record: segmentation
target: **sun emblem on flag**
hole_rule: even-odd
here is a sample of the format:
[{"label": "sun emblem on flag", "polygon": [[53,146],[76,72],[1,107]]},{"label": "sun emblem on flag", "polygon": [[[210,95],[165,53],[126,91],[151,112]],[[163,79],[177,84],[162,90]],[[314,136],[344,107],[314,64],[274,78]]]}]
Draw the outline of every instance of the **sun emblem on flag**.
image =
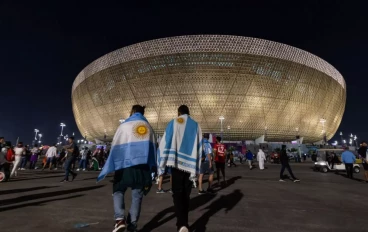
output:
[{"label": "sun emblem on flag", "polygon": [[177,122],[180,124],[184,123],[184,119],[182,118],[177,118]]},{"label": "sun emblem on flag", "polygon": [[145,123],[138,123],[134,125],[133,129],[133,133],[136,138],[140,139],[144,139],[148,136],[149,132],[149,129]]}]

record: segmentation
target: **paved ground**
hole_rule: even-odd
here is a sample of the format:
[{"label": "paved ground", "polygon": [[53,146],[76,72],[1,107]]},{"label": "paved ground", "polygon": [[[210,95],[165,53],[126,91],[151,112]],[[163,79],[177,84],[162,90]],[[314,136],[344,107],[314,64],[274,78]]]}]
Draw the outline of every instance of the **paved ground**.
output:
[{"label": "paved ground", "polygon": [[[290,181],[283,183],[278,182],[279,165],[268,165],[268,169],[264,171],[256,169],[251,171],[244,165],[226,170],[230,184],[225,188],[220,190],[216,196],[197,195],[197,190],[193,190],[191,197],[190,225],[194,231],[252,231],[257,232],[276,231],[335,231],[368,231],[367,215],[368,205],[367,197],[368,185],[356,180],[350,180],[341,175],[330,173],[325,174],[311,171],[311,164],[292,164],[293,172],[303,181],[297,184]],[[73,183],[58,183],[62,178],[62,172],[36,171],[23,171],[19,177],[8,183],[0,183],[0,231],[93,231],[112,231],[113,223],[113,215],[110,177],[98,184],[94,183],[97,173],[91,172],[80,174]],[[141,216],[139,223],[140,231],[175,231],[175,216],[173,210],[172,198],[170,194],[157,194],[153,190],[144,198]],[[75,229],[74,225],[78,223],[95,223],[99,223],[83,229]],[[130,198],[128,193],[127,207],[130,205]],[[356,177],[361,180],[364,176],[360,174]],[[169,188],[167,182],[164,187]]]}]

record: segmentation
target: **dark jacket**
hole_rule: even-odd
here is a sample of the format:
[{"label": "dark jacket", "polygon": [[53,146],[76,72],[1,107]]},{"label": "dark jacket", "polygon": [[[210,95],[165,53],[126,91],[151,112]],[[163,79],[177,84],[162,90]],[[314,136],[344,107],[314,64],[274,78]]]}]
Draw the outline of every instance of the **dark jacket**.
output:
[{"label": "dark jacket", "polygon": [[144,164],[145,165],[138,165],[127,168],[121,169],[117,171],[115,171],[113,187],[113,192],[122,191],[126,188],[129,187],[133,189],[142,189],[147,188],[146,191],[148,192],[152,185],[152,180],[150,167],[148,165]]},{"label": "dark jacket", "polygon": [[367,147],[365,146],[361,146],[358,150],[358,154],[364,158],[366,158]]},{"label": "dark jacket", "polygon": [[282,151],[281,149],[280,156],[280,161],[282,164],[286,164],[289,163],[289,159],[287,155],[287,153],[285,149],[283,149]]}]

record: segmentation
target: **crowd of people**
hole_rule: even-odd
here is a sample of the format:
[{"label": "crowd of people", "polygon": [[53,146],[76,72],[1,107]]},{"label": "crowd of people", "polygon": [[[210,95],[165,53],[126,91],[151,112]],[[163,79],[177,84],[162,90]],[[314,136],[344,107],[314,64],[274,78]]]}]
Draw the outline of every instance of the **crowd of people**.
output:
[{"label": "crowd of people", "polygon": [[[57,146],[57,144],[53,144],[52,146],[41,145],[35,144],[32,148],[28,145],[24,145],[23,142],[19,142],[16,146],[12,146],[10,142],[6,142],[4,137],[0,137],[0,144],[1,148],[0,155],[0,170],[3,170],[4,176],[0,176],[0,181],[8,181],[12,178],[17,177],[21,171],[38,169],[45,170],[45,169],[52,170],[57,170],[61,168],[67,170],[70,165],[69,172],[80,171],[100,171],[108,157],[109,151],[102,146],[98,147],[92,151],[91,149],[86,146],[82,146],[81,150],[74,141],[74,137],[69,138],[68,145],[64,146]],[[73,150],[70,149],[71,143],[76,149],[73,155]],[[68,158],[73,157],[71,161]],[[68,153],[68,148],[69,150],[69,156]]]},{"label": "crowd of people", "polygon": [[[35,145],[32,149],[20,142],[14,148],[0,136],[1,153],[0,158],[0,170],[3,169],[7,180],[18,175],[18,171],[24,171],[27,167],[32,170],[37,168],[53,170],[63,167],[65,171],[65,176],[61,182],[73,181],[77,176],[77,172],[89,170],[101,171],[96,181],[101,181],[110,173],[114,172],[113,185],[113,195],[115,224],[112,232],[137,231],[143,197],[151,190],[153,181],[157,180],[158,187],[156,193],[163,193],[168,192],[172,193],[175,210],[177,231],[182,232],[189,232],[189,226],[188,219],[190,195],[193,187],[198,186],[198,194],[215,194],[214,186],[227,186],[225,172],[226,163],[229,167],[236,166],[234,159],[234,153],[227,151],[226,146],[222,142],[220,137],[216,137],[216,142],[213,146],[209,141],[210,135],[206,133],[202,134],[200,125],[190,117],[189,108],[185,105],[178,107],[178,116],[169,123],[160,141],[156,141],[155,133],[144,115],[145,111],[145,106],[133,105],[129,118],[118,127],[111,146],[111,152],[101,147],[93,151],[87,147],[80,148],[74,141],[74,137],[68,138],[68,144],[59,148],[55,144],[51,147]],[[260,148],[255,157],[250,150],[238,160],[242,163],[246,159],[250,169],[253,169],[253,160],[257,159],[259,170],[265,170],[266,153]],[[286,149],[286,145],[282,145],[280,156],[281,167],[279,182],[285,182],[284,170],[287,169],[293,182],[299,182],[292,171]],[[125,193],[130,187],[133,200],[128,214],[125,210]],[[349,168],[355,159],[346,151],[343,155],[343,160]],[[164,175],[170,175],[170,189],[165,191],[162,187]],[[203,184],[204,175],[208,175],[208,185],[205,191]],[[365,144],[365,150],[361,149],[360,153],[365,155],[367,150]],[[37,163],[42,158],[42,165],[38,168]],[[217,183],[213,180],[216,173]],[[366,176],[368,181],[368,172]]]}]

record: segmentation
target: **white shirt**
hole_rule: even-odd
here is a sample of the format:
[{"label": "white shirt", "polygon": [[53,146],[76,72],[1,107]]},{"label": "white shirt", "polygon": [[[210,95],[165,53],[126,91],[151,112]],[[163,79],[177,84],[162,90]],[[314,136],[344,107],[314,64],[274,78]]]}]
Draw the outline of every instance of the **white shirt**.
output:
[{"label": "white shirt", "polygon": [[57,148],[55,147],[51,147],[47,150],[46,155],[46,157],[51,158],[51,157],[55,157],[57,153]]},{"label": "white shirt", "polygon": [[21,156],[24,150],[24,148],[22,147],[17,147],[14,149],[15,155],[19,156],[20,154]]}]

